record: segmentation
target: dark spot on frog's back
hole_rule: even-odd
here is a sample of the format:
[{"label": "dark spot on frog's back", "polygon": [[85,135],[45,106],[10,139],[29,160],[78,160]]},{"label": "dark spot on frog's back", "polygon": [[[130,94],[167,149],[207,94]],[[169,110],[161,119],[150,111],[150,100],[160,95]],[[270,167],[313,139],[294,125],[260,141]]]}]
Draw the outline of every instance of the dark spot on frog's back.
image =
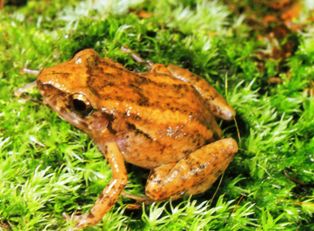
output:
[{"label": "dark spot on frog's back", "polygon": [[139,121],[143,119],[138,115],[135,114],[134,116],[133,113],[131,116],[134,120]]},{"label": "dark spot on frog's back", "polygon": [[139,85],[147,84],[153,81],[151,81],[151,80],[145,77],[138,75],[137,74],[136,80],[135,78],[134,84]]},{"label": "dark spot on frog's back", "polygon": [[87,59],[87,65],[88,69],[94,69],[99,63],[100,59],[98,55],[96,54],[92,54],[94,55],[90,55]]},{"label": "dark spot on frog's back", "polygon": [[137,135],[141,135],[150,140],[153,140],[151,136],[150,138],[150,135],[146,133],[143,131],[142,131],[135,126],[135,125],[131,123],[127,123],[127,126],[129,130],[134,131]]},{"label": "dark spot on frog's back", "polygon": [[138,101],[138,105],[143,106],[149,106],[149,99],[146,97],[142,95],[141,95],[139,100]]},{"label": "dark spot on frog's back", "polygon": [[199,165],[199,169],[204,169],[208,166],[207,165],[206,163],[202,163]]},{"label": "dark spot on frog's back", "polygon": [[177,90],[179,91],[180,90],[183,88],[186,88],[186,85],[184,84],[173,84],[172,86]]},{"label": "dark spot on frog's back", "polygon": [[113,74],[100,72],[100,70],[98,70],[98,73],[95,73],[95,71],[92,73],[88,74],[87,85],[91,92],[94,94],[98,96],[100,96],[99,91],[106,87],[111,87],[115,86],[114,79],[115,77],[112,75]]},{"label": "dark spot on frog's back", "polygon": [[138,95],[139,99],[137,100],[137,104],[140,106],[149,106],[149,98],[147,97],[143,94],[143,90],[134,82],[133,83],[129,83],[128,86],[129,88],[133,89],[134,94]]},{"label": "dark spot on frog's back", "polygon": [[186,156],[188,156],[191,152],[192,154],[192,150],[190,149],[186,149],[188,150],[183,150],[182,153]]}]

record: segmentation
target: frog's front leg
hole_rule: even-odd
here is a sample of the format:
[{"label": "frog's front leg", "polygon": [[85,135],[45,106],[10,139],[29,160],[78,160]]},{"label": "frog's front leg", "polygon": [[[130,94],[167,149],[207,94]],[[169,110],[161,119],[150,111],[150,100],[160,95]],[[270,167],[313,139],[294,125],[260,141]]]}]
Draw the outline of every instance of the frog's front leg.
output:
[{"label": "frog's front leg", "polygon": [[165,164],[152,170],[147,182],[145,190],[146,195],[151,199],[157,201],[168,199],[170,197],[175,199],[185,194],[194,195],[202,192],[208,189],[215,181],[221,173],[223,173],[233,158],[238,149],[237,142],[231,138],[226,138],[209,144],[191,153],[190,155],[176,163]]},{"label": "frog's front leg", "polygon": [[75,221],[77,222],[76,227],[79,228],[83,228],[97,223],[101,220],[104,215],[116,202],[119,196],[123,190],[127,182],[127,173],[123,157],[116,143],[115,142],[111,142],[98,146],[107,159],[112,170],[112,179],[105,189],[101,193],[95,204],[88,214],[83,214],[85,215],[75,217]]},{"label": "frog's front leg", "polygon": [[[37,87],[37,85],[36,81],[32,81],[34,82],[28,83],[22,87],[21,87],[14,91],[14,95],[19,98],[20,97],[25,93],[26,93],[31,90]],[[20,73],[33,75],[37,76],[40,72],[39,70],[34,70],[26,68],[23,68]]]}]

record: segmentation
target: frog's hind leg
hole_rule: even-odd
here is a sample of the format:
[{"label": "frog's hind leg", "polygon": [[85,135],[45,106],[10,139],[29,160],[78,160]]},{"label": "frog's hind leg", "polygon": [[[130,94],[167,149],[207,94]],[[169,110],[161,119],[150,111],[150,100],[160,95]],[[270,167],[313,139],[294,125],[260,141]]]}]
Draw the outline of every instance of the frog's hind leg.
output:
[{"label": "frog's hind leg", "polygon": [[76,221],[76,228],[83,228],[97,223],[101,220],[104,215],[116,202],[120,194],[123,190],[127,182],[127,174],[125,166],[123,157],[116,143],[115,142],[111,142],[103,145],[99,147],[103,153],[105,153],[107,159],[111,167],[112,171],[112,178],[113,178],[107,186],[102,192],[92,208],[89,213],[81,216],[77,216],[73,219]]},{"label": "frog's hind leg", "polygon": [[226,138],[207,145],[195,151],[185,158],[176,163],[166,164],[152,170],[145,189],[146,195],[151,199],[157,201],[168,199],[169,197],[176,199],[184,194],[193,195],[203,192],[209,188],[227,167],[233,158],[234,154],[237,152],[238,148],[236,141],[231,138]]},{"label": "frog's hind leg", "polygon": [[166,67],[171,72],[172,76],[185,82],[192,84],[195,88],[206,101],[207,102],[212,113],[216,116],[222,119],[227,120],[232,120],[235,116],[235,111],[217,91],[205,80],[189,71],[180,67],[171,64]]},{"label": "frog's hind leg", "polygon": [[132,50],[126,47],[122,46],[121,49],[123,52],[128,54],[131,55],[132,58],[138,63],[147,65],[149,68],[153,66],[153,63],[151,61],[143,59],[140,55],[136,53]]},{"label": "frog's hind leg", "polygon": [[[143,59],[140,55],[136,53],[132,50],[128,48],[123,46],[121,49],[124,53],[129,54],[133,59],[135,61],[138,63],[143,64],[147,66],[149,70],[146,74],[147,76],[156,80],[168,83],[173,83],[173,81],[181,83],[180,82],[182,81],[174,81],[177,79],[172,78],[171,73],[165,65],[161,64],[156,64],[148,60]],[[164,77],[164,78],[160,78],[161,76]],[[169,78],[165,78],[166,77],[170,77]],[[155,75],[157,74],[158,76]],[[156,77],[158,78],[153,78]]]},{"label": "frog's hind leg", "polygon": [[[193,85],[198,92],[205,100],[208,104],[210,111],[216,116],[222,119],[227,120],[232,120],[235,116],[235,111],[217,91],[206,81],[200,77],[185,69],[175,65],[169,64],[171,65],[166,66],[162,64],[155,64],[148,60],[144,59],[130,49],[122,46],[121,50],[126,53],[131,55],[134,60],[139,63],[146,64],[150,69],[148,76],[155,79],[156,75],[155,74],[165,77],[175,77],[173,78]],[[169,83],[174,83],[168,78],[166,78],[161,80],[161,81]]]},{"label": "frog's hind leg", "polygon": [[149,77],[151,77],[157,80],[156,77],[160,79],[159,81],[175,84],[179,82],[184,82],[193,85],[196,90],[202,97],[208,105],[209,109],[215,116],[225,120],[232,120],[235,116],[235,111],[217,91],[207,81],[187,70],[177,66],[171,64],[167,66],[160,64],[151,64],[150,67]]}]

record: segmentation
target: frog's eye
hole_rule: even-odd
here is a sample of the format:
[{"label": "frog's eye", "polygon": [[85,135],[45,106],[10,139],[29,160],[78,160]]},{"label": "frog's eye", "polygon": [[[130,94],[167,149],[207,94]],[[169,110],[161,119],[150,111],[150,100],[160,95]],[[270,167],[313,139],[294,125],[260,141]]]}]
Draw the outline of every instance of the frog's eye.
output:
[{"label": "frog's eye", "polygon": [[81,94],[75,94],[70,97],[70,105],[72,109],[73,110],[78,114],[79,114],[82,116],[86,116],[90,114],[93,110],[93,108],[88,100],[85,95]]}]

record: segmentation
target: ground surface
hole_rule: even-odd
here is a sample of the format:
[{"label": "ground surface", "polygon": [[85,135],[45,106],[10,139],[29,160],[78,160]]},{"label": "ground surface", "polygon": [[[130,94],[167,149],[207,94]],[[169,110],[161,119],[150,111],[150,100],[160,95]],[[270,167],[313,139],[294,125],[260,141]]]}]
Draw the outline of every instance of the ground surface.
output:
[{"label": "ground surface", "polygon": [[[64,230],[72,226],[63,219],[62,213],[87,211],[111,176],[110,169],[88,137],[59,118],[40,102],[40,97],[37,91],[30,92],[30,101],[13,96],[14,90],[34,80],[34,76],[20,73],[21,68],[40,69],[69,59],[76,51],[89,47],[96,49],[102,56],[107,56],[135,70],[144,70],[128,56],[120,51],[121,46],[127,46],[156,63],[173,63],[189,69],[205,78],[224,95],[237,111],[236,122],[221,123],[225,135],[238,138],[240,151],[224,175],[210,190],[198,197],[187,198],[174,202],[159,203],[144,207],[138,211],[126,211],[125,206],[128,201],[122,198],[97,226],[88,230],[311,230],[311,221],[314,209],[314,162],[314,107],[313,92],[314,70],[314,26],[313,1],[291,1],[287,0],[269,1],[258,0],[235,1],[176,0],[154,1],[129,0],[103,1],[47,1],[28,1],[27,5],[17,6],[5,5],[0,14],[0,230]],[[129,183],[126,189],[131,193],[142,193],[147,172],[129,166]]]}]

